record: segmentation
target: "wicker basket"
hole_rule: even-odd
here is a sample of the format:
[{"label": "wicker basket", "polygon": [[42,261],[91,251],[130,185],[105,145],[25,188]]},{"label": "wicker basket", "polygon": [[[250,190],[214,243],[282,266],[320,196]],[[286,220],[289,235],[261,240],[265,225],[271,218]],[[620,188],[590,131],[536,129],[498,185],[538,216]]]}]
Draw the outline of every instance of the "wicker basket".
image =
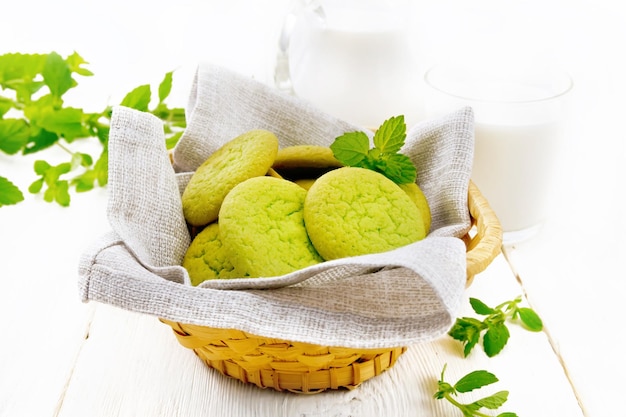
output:
[{"label": "wicker basket", "polygon": [[[407,348],[403,347],[380,349],[357,349],[323,346],[260,337],[237,330],[212,328],[175,322],[162,319],[163,323],[171,326],[180,344],[191,349],[209,366],[225,375],[262,388],[272,388],[279,391],[285,390],[300,393],[317,393],[329,389],[352,388],[390,368]],[[475,275],[483,271],[500,252],[502,240],[502,232],[498,219],[477,187],[470,181],[468,204],[473,226],[469,234],[464,237],[467,249],[467,285],[470,285]]]}]

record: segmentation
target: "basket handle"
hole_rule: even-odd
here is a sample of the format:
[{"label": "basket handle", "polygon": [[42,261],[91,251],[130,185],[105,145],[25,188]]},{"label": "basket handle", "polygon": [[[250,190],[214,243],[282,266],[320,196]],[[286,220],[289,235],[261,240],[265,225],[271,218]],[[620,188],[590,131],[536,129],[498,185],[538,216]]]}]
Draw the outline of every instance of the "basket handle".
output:
[{"label": "basket handle", "polygon": [[470,285],[475,275],[485,270],[490,263],[498,256],[501,251],[502,243],[502,228],[497,216],[486,199],[481,193],[477,186],[470,180],[468,191],[468,207],[473,222],[476,227],[476,233],[468,243],[466,256],[467,260],[467,286]]}]

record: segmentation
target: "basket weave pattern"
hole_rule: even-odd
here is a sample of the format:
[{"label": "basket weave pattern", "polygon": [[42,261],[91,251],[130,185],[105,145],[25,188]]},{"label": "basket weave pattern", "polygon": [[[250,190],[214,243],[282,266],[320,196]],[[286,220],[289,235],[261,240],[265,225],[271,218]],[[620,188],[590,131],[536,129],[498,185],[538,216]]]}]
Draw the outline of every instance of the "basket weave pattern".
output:
[{"label": "basket weave pattern", "polygon": [[[317,393],[328,389],[355,388],[363,382],[380,374],[394,365],[399,356],[406,351],[406,346],[382,349],[357,349],[316,345],[261,337],[233,329],[221,329],[180,323],[162,319],[162,322],[170,326],[181,345],[192,350],[210,367],[229,377],[264,388],[301,393]],[[501,226],[495,214],[476,186],[469,182],[468,207],[473,226],[471,232],[463,238],[467,248],[467,286],[471,285],[474,276],[483,271],[500,252],[502,240]]]}]

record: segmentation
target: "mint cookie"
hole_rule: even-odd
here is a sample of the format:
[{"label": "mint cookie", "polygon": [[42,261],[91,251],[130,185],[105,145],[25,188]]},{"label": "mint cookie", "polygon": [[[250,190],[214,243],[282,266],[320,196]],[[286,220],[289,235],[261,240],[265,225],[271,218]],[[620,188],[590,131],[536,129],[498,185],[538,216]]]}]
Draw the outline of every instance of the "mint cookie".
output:
[{"label": "mint cookie", "polygon": [[430,230],[431,224],[431,213],[429,204],[427,199],[423,192],[416,183],[410,183],[406,184],[399,184],[400,188],[404,190],[418,208],[424,221],[424,225],[425,233],[428,234]]},{"label": "mint cookie", "polygon": [[252,130],[241,135],[228,142],[214,153],[199,167],[191,178],[182,196],[183,213],[188,223],[193,226],[203,226],[216,220],[223,200],[233,187],[247,179],[265,175],[274,161],[278,148],[278,140],[273,133],[263,130]]},{"label": "mint cookie", "polygon": [[323,258],[327,260],[387,251],[418,241],[425,237],[424,221],[419,209],[407,194],[396,184],[383,175],[368,169],[352,167],[343,167],[331,171],[317,179],[308,191],[304,206],[304,219],[309,236],[314,246]]},{"label": "mint cookie", "polygon": [[299,186],[287,180],[264,176],[249,179],[235,186],[224,200],[219,213],[220,231],[221,239],[234,267],[248,272],[250,277],[263,277],[280,276],[323,261],[309,239],[303,218],[303,204],[307,192]]},{"label": "mint cookie", "polygon": [[211,223],[200,232],[192,241],[183,259],[182,266],[187,270],[191,280],[192,285],[196,286],[202,282],[211,279],[234,278],[245,277],[248,273],[236,269],[232,264],[224,249],[219,234],[219,227],[218,223]]}]

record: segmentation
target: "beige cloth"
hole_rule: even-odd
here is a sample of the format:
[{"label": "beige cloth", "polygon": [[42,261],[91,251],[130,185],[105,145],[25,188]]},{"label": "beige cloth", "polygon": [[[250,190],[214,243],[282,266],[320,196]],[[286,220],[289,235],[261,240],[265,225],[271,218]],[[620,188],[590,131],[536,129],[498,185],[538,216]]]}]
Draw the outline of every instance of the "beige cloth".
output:
[{"label": "beige cloth", "polygon": [[108,303],[122,308],[176,321],[220,328],[234,328],[262,336],[334,346],[357,348],[381,348],[406,345],[435,338],[445,333],[453,323],[465,290],[465,247],[460,238],[470,227],[467,196],[473,153],[473,114],[471,108],[463,108],[440,119],[423,122],[409,129],[406,145],[402,151],[417,163],[418,183],[429,200],[433,216],[431,234],[424,240],[390,252],[325,262],[281,277],[207,281],[199,287],[191,286],[186,271],[179,265],[191,240],[182,214],[181,193],[193,170],[225,142],[248,130],[261,128],[273,131],[283,146],[305,143],[327,145],[344,132],[359,129],[320,111],[308,103],[226,69],[203,63],[198,68],[187,110],[188,127],[173,153],[174,165],[168,158],[161,121],[152,115],[123,107],[116,107],[112,115],[109,143],[109,195],[108,214],[112,231],[100,238],[82,255],[79,267],[79,287],[82,300]]}]

